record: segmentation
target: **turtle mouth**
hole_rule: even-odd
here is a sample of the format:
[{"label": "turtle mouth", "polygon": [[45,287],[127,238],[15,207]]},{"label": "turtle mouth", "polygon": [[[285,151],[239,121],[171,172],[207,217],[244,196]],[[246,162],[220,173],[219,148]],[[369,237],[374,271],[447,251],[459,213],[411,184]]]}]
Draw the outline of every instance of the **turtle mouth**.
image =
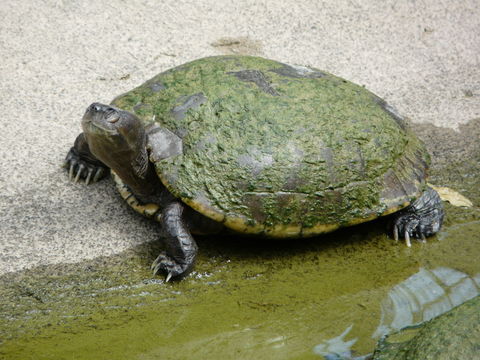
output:
[{"label": "turtle mouth", "polygon": [[114,109],[110,109],[108,110],[107,110],[104,116],[106,121],[112,124],[117,122],[120,118],[119,112]]},{"label": "turtle mouth", "polygon": [[88,126],[90,129],[108,133],[109,134],[114,135],[118,134],[118,130],[116,124],[120,119],[120,114],[118,110],[110,106],[97,103],[93,103],[88,107],[82,120],[85,126]]},{"label": "turtle mouth", "polygon": [[118,133],[116,129],[111,129],[107,128],[96,122],[91,121],[87,121],[87,125],[88,124],[93,127],[102,131],[113,135]]}]

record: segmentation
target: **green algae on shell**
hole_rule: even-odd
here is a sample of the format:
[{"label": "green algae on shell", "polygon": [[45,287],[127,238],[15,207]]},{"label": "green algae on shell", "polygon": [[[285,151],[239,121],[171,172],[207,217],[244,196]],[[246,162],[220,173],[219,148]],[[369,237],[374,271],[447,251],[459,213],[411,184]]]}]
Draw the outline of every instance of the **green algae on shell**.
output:
[{"label": "green algae on shell", "polygon": [[310,236],[370,220],[396,211],[406,206],[423,191],[429,159],[423,145],[408,128],[402,118],[382,100],[362,87],[330,74],[312,68],[292,66],[261,58],[244,56],[220,56],[196,60],[159,74],[139,87],[113,100],[115,106],[134,113],[147,125],[156,125],[169,130],[181,138],[183,154],[154,161],[159,177],[170,192],[194,209],[236,231],[275,237],[289,237]]}]

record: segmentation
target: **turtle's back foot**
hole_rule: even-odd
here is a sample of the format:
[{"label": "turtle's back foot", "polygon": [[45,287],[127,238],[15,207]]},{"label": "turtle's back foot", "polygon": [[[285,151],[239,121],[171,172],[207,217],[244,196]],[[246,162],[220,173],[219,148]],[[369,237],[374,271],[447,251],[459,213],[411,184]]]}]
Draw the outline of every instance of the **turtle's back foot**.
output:
[{"label": "turtle's back foot", "polygon": [[437,192],[431,188],[427,188],[424,193],[420,197],[407,207],[396,214],[393,223],[393,235],[395,240],[398,241],[399,237],[404,237],[407,246],[411,247],[410,238],[412,237],[416,238],[425,243],[426,238],[436,233],[440,230],[444,217],[444,211],[442,202]]}]

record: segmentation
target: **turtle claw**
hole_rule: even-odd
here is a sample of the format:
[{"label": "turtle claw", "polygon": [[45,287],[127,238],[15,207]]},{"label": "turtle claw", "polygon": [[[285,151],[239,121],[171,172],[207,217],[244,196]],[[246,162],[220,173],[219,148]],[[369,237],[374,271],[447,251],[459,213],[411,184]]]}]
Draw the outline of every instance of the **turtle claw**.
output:
[{"label": "turtle claw", "polygon": [[155,263],[153,264],[152,265],[153,274],[154,276],[158,274],[161,268],[160,264],[156,264],[155,266]]},{"label": "turtle claw", "polygon": [[101,179],[104,175],[105,171],[103,167],[98,167],[93,179],[92,182],[96,182]]},{"label": "turtle claw", "polygon": [[85,180],[85,184],[88,185],[90,182],[93,171],[93,168],[89,168],[88,171],[88,172],[87,176]]},{"label": "turtle claw", "polygon": [[70,164],[69,173],[69,180],[72,181],[73,179],[73,175],[76,162],[74,164],[73,160]]},{"label": "turtle claw", "polygon": [[80,163],[77,169],[77,172],[74,182],[77,183],[81,175],[83,170],[84,170],[85,166],[83,163]]},{"label": "turtle claw", "polygon": [[161,272],[167,273],[166,277],[165,282],[169,282],[172,278],[173,279],[181,277],[187,273],[188,267],[187,265],[180,264],[171,257],[164,252],[161,252],[151,265],[151,269],[153,270],[153,275],[157,275]]},{"label": "turtle claw", "polygon": [[421,235],[421,238],[418,240],[422,243],[426,243],[427,241],[425,236],[423,232],[419,235]]},{"label": "turtle claw", "polygon": [[393,229],[393,234],[395,242],[398,242],[399,238],[398,232],[398,228],[396,224],[394,224]]},{"label": "turtle claw", "polygon": [[[69,180],[77,183],[81,179],[85,179],[86,186],[90,183],[97,182],[106,175],[106,168],[98,162],[95,162],[88,158],[83,157],[74,149],[76,148],[71,148],[66,157],[63,164],[63,167],[68,168]],[[96,174],[93,176],[92,180],[92,174]]]},{"label": "turtle claw", "polygon": [[407,247],[411,247],[410,235],[409,234],[408,230],[405,230],[404,236],[406,245]]},{"label": "turtle claw", "polygon": [[419,225],[420,223],[419,219],[416,215],[408,213],[402,213],[394,220],[393,227],[393,237],[396,242],[398,242],[401,233],[407,247],[411,247],[411,237],[419,238],[421,235],[421,229]]},{"label": "turtle claw", "polygon": [[411,237],[416,238],[419,242],[426,243],[426,237],[434,234],[439,231],[444,217],[444,212],[440,197],[433,189],[427,188],[423,194],[409,206],[398,213],[393,222],[393,238],[398,242],[399,234],[403,234],[406,246],[411,248]]}]

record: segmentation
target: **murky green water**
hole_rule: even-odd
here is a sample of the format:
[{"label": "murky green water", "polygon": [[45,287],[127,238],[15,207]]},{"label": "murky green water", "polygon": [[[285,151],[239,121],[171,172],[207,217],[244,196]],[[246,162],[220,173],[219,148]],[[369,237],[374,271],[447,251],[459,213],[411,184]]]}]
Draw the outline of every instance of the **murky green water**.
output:
[{"label": "murky green water", "polygon": [[[82,359],[103,358],[126,359],[183,359],[202,358],[225,359],[252,358],[272,359],[319,358],[321,353],[344,352],[351,348],[357,355],[371,352],[378,337],[386,331],[409,325],[409,319],[418,322],[478,294],[480,287],[480,219],[445,226],[443,233],[425,245],[416,244],[410,249],[395,243],[381,232],[384,224],[367,225],[333,234],[323,241],[314,240],[293,245],[289,243],[257,243],[240,238],[227,246],[221,239],[205,239],[200,241],[202,252],[195,274],[181,283],[169,284],[151,278],[146,268],[156,250],[148,246],[125,254],[121,257],[62,267],[57,269],[47,268],[4,277],[2,284],[2,315],[1,353],[9,359]],[[478,210],[461,210],[479,218]],[[350,329],[343,339],[333,339]],[[399,309],[395,301],[405,303]]]},{"label": "murky green water", "polygon": [[386,220],[341,230],[318,239],[291,241],[272,241],[225,238],[205,238],[199,240],[200,254],[195,273],[180,283],[166,284],[159,278],[152,278],[148,267],[159,251],[157,244],[148,244],[117,256],[73,265],[49,266],[0,277],[0,358],[19,359],[322,359],[322,354],[343,353],[359,356],[372,352],[378,338],[386,332],[433,317],[480,293],[480,220],[479,157],[472,157],[466,161],[435,164],[431,182],[459,190],[475,203],[474,209],[456,208],[447,204],[447,220],[439,236],[431,238],[427,244],[414,243],[410,249],[385,235]]}]

